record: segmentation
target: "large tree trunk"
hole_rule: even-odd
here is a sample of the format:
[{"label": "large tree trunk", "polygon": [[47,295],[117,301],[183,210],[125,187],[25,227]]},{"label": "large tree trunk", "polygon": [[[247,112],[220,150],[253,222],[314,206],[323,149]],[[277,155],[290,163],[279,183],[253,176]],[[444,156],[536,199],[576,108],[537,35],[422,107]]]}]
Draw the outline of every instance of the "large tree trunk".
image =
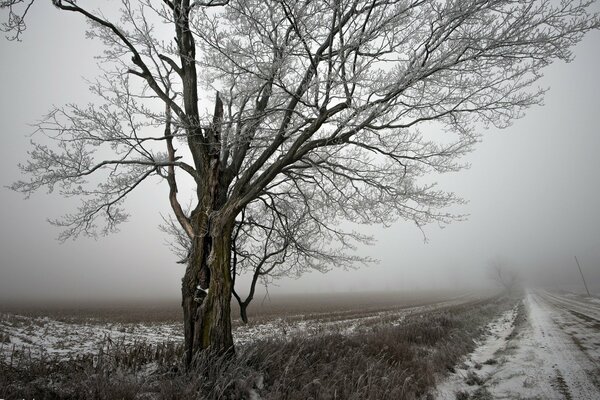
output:
[{"label": "large tree trunk", "polygon": [[226,207],[228,186],[231,181],[220,165],[220,126],[223,114],[223,104],[217,92],[213,124],[205,131],[206,135],[213,143],[213,147],[206,149],[202,140],[198,141],[200,136],[190,136],[190,147],[202,181],[197,182],[198,205],[190,217],[193,232],[189,260],[182,284],[182,303],[184,314],[184,326],[186,357],[187,366],[192,363],[194,355],[201,351],[209,348],[219,353],[233,352],[230,305],[232,293],[230,262],[232,242],[232,234],[235,221],[235,213]]},{"label": "large tree trunk", "polygon": [[231,330],[231,316],[230,312],[231,296],[230,256],[231,248],[231,236],[233,223],[218,217],[211,221],[207,221],[207,232],[195,238],[185,274],[182,283],[182,303],[184,314],[184,325],[186,362],[189,366],[192,362],[194,355],[201,351],[209,348],[220,353],[233,352],[233,342]]}]

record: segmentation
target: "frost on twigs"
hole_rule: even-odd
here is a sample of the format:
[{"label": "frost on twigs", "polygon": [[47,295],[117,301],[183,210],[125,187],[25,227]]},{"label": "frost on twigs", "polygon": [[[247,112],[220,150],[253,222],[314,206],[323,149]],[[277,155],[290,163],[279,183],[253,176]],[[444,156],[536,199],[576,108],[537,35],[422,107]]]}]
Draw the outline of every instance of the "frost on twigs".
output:
[{"label": "frost on twigs", "polygon": [[[254,285],[284,274],[297,275],[309,269],[323,271],[333,266],[350,267],[366,260],[354,257],[351,249],[371,239],[350,230],[345,223],[387,225],[402,219],[421,227],[431,223],[445,224],[463,218],[449,210],[462,199],[435,186],[434,174],[455,172],[467,167],[461,158],[475,147],[484,128],[504,128],[543,98],[544,89],[536,86],[544,67],[556,60],[571,60],[571,48],[590,30],[600,27],[598,16],[590,11],[593,1],[508,0],[392,1],[370,0],[311,2],[240,0],[195,2],[138,0],[121,2],[121,18],[109,18],[100,10],[88,10],[83,2],[65,0],[53,2],[64,13],[75,14],[90,22],[90,37],[101,40],[107,49],[99,58],[103,75],[92,87],[100,102],[86,107],[74,105],[53,111],[38,127],[47,138],[35,144],[23,169],[28,178],[12,187],[27,194],[43,187],[83,199],[80,208],[60,221],[65,237],[111,231],[126,218],[120,207],[128,194],[152,176],[165,182],[174,218],[170,228],[179,226],[187,267],[183,290],[189,306],[186,332],[193,332],[197,320],[192,295],[199,281],[212,288],[206,322],[213,328],[197,331],[217,333],[225,349],[233,343],[226,323],[231,286],[241,305],[252,299]],[[249,271],[253,281],[246,301],[239,296],[233,280],[242,271]],[[12,1],[0,3],[12,13],[25,16],[27,3]],[[180,198],[191,198],[191,210],[182,209]],[[192,181],[185,192],[182,176]]]}]

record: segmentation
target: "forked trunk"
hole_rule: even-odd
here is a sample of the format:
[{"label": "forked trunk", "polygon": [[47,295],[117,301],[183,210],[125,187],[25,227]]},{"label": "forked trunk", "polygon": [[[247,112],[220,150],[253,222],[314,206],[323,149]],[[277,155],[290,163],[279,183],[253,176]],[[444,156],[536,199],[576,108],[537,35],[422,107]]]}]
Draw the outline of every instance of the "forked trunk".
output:
[{"label": "forked trunk", "polygon": [[193,242],[186,272],[182,284],[182,303],[184,314],[184,326],[186,363],[190,366],[196,353],[209,348],[220,353],[233,352],[233,342],[231,328],[230,306],[231,302],[231,287],[230,260],[232,223],[224,222],[217,217],[215,220],[206,222],[207,231],[204,235],[198,236]]},{"label": "forked trunk", "polygon": [[248,303],[241,303],[239,304],[240,308],[240,316],[243,322],[243,323],[247,324],[248,322],[247,311]]}]

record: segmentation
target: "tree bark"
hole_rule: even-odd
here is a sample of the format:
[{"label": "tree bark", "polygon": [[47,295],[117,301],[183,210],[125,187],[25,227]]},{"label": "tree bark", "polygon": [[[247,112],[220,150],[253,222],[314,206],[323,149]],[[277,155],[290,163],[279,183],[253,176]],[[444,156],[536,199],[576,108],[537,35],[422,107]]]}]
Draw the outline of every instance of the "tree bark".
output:
[{"label": "tree bark", "polygon": [[240,309],[240,316],[243,322],[243,323],[247,324],[248,323],[247,312],[248,303],[244,302],[243,303],[239,303]]},{"label": "tree bark", "polygon": [[187,365],[191,365],[194,357],[198,352],[209,348],[219,353],[233,352],[233,342],[231,330],[231,285],[230,262],[232,223],[217,218],[213,221],[208,221],[208,233],[199,236],[193,241],[192,250],[182,284],[182,305],[184,313],[185,359]]},{"label": "tree bark", "polygon": [[184,315],[185,356],[187,366],[192,364],[194,356],[201,351],[207,349],[220,353],[233,352],[233,343],[231,329],[231,273],[230,268],[233,227],[235,223],[235,212],[226,207],[228,183],[224,176],[219,164],[218,151],[208,155],[202,154],[200,159],[206,173],[198,184],[198,205],[191,215],[190,220],[194,234],[191,240],[190,256],[182,284],[182,303]]}]

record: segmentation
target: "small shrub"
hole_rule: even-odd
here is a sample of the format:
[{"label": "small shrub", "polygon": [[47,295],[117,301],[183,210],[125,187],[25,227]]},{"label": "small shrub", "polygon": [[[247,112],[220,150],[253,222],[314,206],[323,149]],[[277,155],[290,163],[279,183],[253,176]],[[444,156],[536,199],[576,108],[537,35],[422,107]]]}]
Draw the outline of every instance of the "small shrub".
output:
[{"label": "small shrub", "polygon": [[478,376],[475,372],[471,371],[469,371],[465,379],[465,383],[470,386],[478,385],[482,385],[483,381],[480,376]]},{"label": "small shrub", "polygon": [[491,394],[485,387],[481,387],[476,390],[476,391],[472,393],[470,399],[473,400],[493,400],[493,396]]},{"label": "small shrub", "polygon": [[468,400],[470,399],[470,395],[469,392],[465,391],[459,391],[455,393],[455,396],[456,400]]},{"label": "small shrub", "polygon": [[0,343],[6,344],[11,343],[10,336],[9,334],[4,332],[0,332]]}]

